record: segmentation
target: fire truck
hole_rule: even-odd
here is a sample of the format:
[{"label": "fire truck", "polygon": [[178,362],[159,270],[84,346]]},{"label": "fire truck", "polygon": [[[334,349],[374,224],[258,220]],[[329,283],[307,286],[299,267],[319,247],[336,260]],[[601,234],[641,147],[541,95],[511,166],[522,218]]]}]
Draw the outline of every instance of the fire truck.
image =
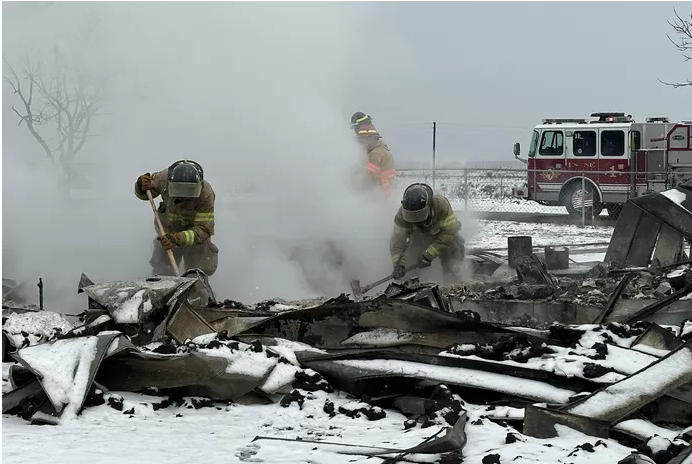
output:
[{"label": "fire truck", "polygon": [[672,122],[666,117],[647,118],[645,122],[636,122],[630,114],[598,111],[586,119],[544,119],[541,124],[535,126],[526,160],[521,157],[519,142],[514,144],[514,157],[527,164],[527,181],[523,187],[513,189],[514,196],[549,206],[564,206],[571,216],[598,216],[605,208],[611,218],[617,218],[624,204],[628,199],[649,193],[662,191],[692,179],[692,121]]}]

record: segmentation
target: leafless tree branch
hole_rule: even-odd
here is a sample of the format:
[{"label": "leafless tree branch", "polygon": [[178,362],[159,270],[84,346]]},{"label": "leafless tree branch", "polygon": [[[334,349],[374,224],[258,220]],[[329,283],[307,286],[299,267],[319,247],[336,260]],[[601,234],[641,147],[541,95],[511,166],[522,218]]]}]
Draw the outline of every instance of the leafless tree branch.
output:
[{"label": "leafless tree branch", "polygon": [[[667,38],[682,55],[684,61],[692,61],[692,13],[691,11],[689,19],[683,18],[674,7],[673,12],[675,17],[667,22],[672,29],[675,39],[668,33]],[[676,88],[692,86],[692,78],[682,82],[667,82],[659,80],[663,84]]]},{"label": "leafless tree branch", "polygon": [[[23,111],[12,108],[19,118],[19,125],[24,123],[31,134],[41,146],[49,159],[58,164],[67,172],[75,157],[84,147],[92,127],[93,119],[103,114],[101,110],[106,102],[106,94],[103,82],[80,63],[82,57],[76,54],[69,55],[56,44],[52,51],[52,59],[48,61],[30,58],[28,52],[24,55],[24,68],[20,76],[3,55],[4,66],[3,79],[12,88],[13,92],[22,103]],[[95,39],[98,18],[93,15],[79,31],[79,44],[86,46],[91,45]],[[52,123],[57,136],[55,140],[47,139],[38,132],[36,126]],[[49,142],[54,145],[51,149]]]},{"label": "leafless tree branch", "polygon": [[14,94],[18,97],[24,106],[25,114],[20,113],[13,105],[12,109],[20,117],[19,126],[23,121],[30,133],[43,149],[46,155],[51,161],[55,162],[55,158],[51,150],[42,136],[37,131],[34,126],[35,123],[41,123],[40,116],[35,115],[32,107],[33,93],[33,76],[29,77],[29,96],[26,97],[22,89],[22,82],[13,68],[3,56],[3,64],[8,70],[11,77],[4,75],[3,78],[5,82],[8,82],[13,89]]}]

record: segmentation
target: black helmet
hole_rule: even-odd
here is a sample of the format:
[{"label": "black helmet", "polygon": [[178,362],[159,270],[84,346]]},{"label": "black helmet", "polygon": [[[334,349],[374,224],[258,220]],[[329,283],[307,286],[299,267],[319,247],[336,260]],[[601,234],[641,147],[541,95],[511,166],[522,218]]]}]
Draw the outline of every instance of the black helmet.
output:
[{"label": "black helmet", "polygon": [[432,188],[426,184],[420,183],[409,185],[404,192],[402,202],[402,216],[405,221],[411,223],[421,223],[426,221],[430,214],[430,207],[433,196]]},{"label": "black helmet", "polygon": [[351,126],[355,128],[354,129],[361,125],[365,123],[370,124],[372,123],[372,118],[368,115],[362,112],[356,112],[352,115],[351,120]]},{"label": "black helmet", "polygon": [[203,179],[203,170],[199,164],[190,160],[180,160],[173,164],[168,168],[167,185],[168,194],[172,197],[177,198],[198,198],[201,194]]}]

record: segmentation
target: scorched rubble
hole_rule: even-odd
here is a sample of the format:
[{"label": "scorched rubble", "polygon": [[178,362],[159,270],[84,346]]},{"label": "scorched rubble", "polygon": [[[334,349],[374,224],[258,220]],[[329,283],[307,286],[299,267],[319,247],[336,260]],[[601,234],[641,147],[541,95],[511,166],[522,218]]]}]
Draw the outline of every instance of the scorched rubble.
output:
[{"label": "scorched rubble", "polygon": [[[584,462],[601,454],[617,461],[634,451],[610,439],[585,441],[584,435],[558,423],[554,428],[559,437],[549,447],[527,431],[530,407],[567,414],[574,405],[599,405],[597,394],[624,381],[689,349],[692,326],[690,319],[668,329],[673,341],[667,348],[646,345],[645,335],[660,327],[648,322],[569,325],[554,323],[541,330],[487,323],[474,311],[450,312],[435,299],[437,289],[429,286],[389,288],[390,295],[355,303],[344,295],[309,308],[272,300],[251,308],[230,299],[213,307],[196,308],[170,295],[178,288],[174,281],[145,288],[143,300],[165,302],[166,307],[152,307],[139,327],[129,323],[127,337],[112,320],[118,292],[102,285],[109,297],[76,327],[49,312],[12,314],[5,321],[4,336],[15,349],[11,356],[21,362],[3,370],[3,410],[36,423],[58,424],[75,419],[84,411],[107,410],[133,422],[150,417],[181,417],[210,411],[221,414],[260,404],[274,415],[267,433],[300,440],[336,440],[346,427],[370,425],[416,438],[413,443],[392,445],[397,451],[436,454],[437,462],[509,462],[520,456],[537,456],[548,447],[557,453],[551,462]],[[611,428],[636,418],[653,430],[666,430],[671,439],[659,437],[653,432],[629,429],[630,444],[659,464],[664,464],[689,444],[683,439],[682,424],[656,422],[656,410],[684,397],[684,390],[666,390],[629,415],[606,425]],[[607,297],[619,280],[595,275],[577,283],[565,284],[551,298],[582,298],[595,304]],[[632,299],[674,291],[689,272],[685,269],[671,278],[664,273],[638,272],[630,281]],[[512,298],[514,287],[458,287],[457,292],[465,298]],[[35,361],[39,349],[64,360],[65,372],[48,372],[45,363]],[[685,372],[680,372],[680,385],[690,387]],[[424,441],[440,431],[432,448]],[[272,423],[284,416],[293,422]],[[262,440],[252,452],[259,456]]]}]

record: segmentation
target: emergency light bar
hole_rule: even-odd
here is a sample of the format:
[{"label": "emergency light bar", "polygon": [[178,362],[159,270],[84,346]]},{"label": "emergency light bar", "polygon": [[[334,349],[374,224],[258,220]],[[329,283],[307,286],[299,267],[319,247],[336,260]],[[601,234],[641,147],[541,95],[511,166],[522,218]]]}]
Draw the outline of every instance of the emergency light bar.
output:
[{"label": "emergency light bar", "polygon": [[564,118],[551,118],[547,119],[542,119],[543,124],[552,124],[571,123],[586,124],[588,120],[584,119]]},{"label": "emergency light bar", "polygon": [[653,117],[649,118],[646,118],[646,122],[649,123],[658,122],[669,123],[670,121],[669,117]]}]

